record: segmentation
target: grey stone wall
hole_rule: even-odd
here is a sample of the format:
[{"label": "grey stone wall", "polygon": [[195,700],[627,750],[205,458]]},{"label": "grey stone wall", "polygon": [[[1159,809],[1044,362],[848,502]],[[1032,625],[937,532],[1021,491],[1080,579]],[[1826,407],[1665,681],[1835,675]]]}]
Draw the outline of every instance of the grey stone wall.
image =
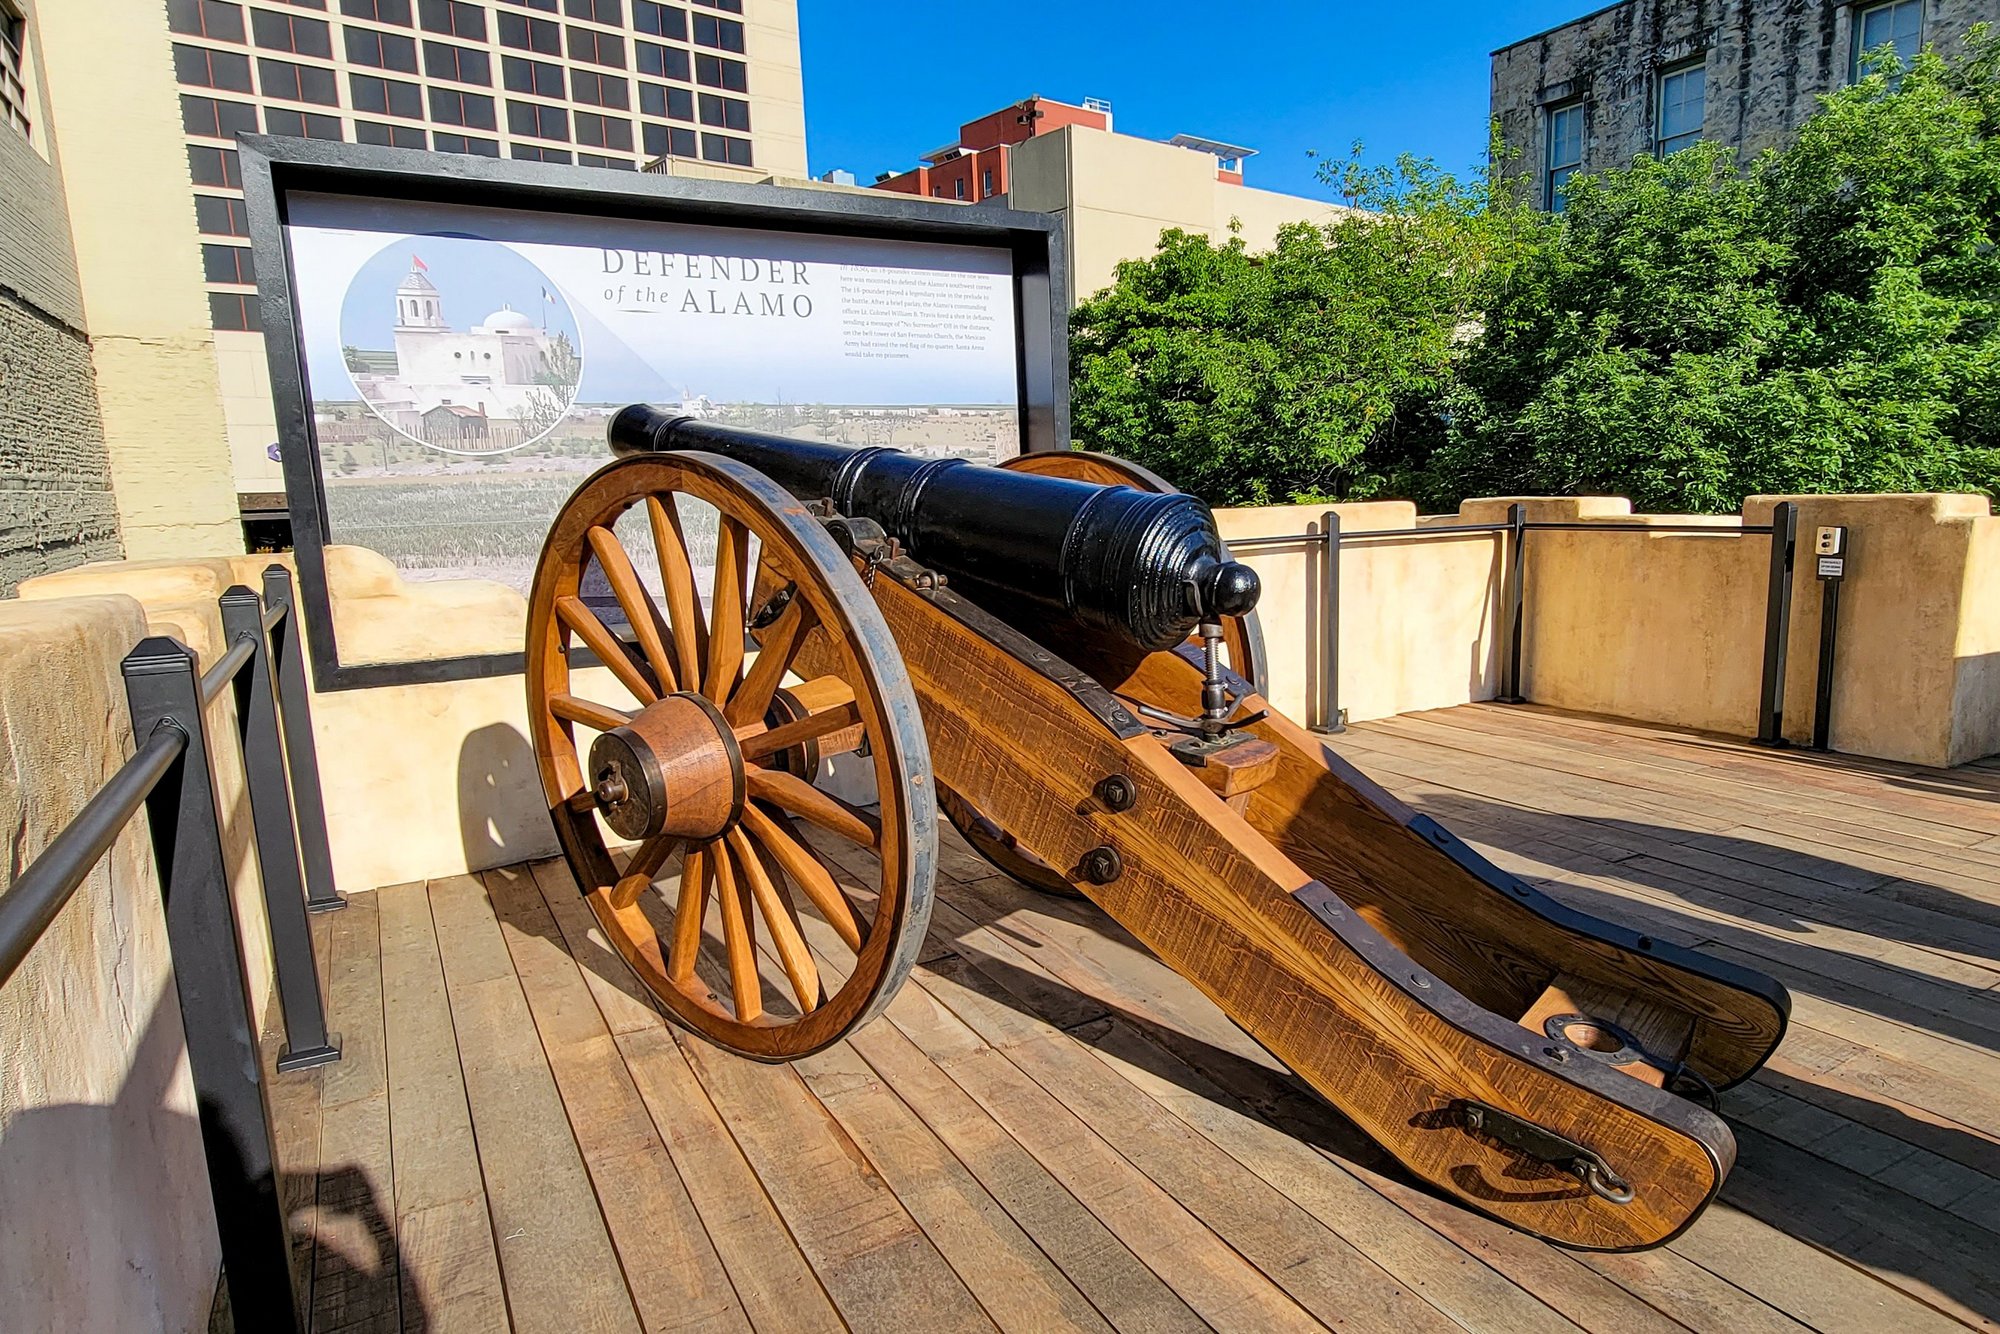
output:
[{"label": "grey stone wall", "polygon": [[[0,596],[10,596],[21,580],[91,560],[118,558],[122,553],[91,357],[61,181],[47,129],[48,101],[36,97],[38,115],[32,139],[0,123]],[[36,88],[35,8],[28,4],[29,87]]]},{"label": "grey stone wall", "polygon": [[[1493,53],[1491,106],[1517,173],[1542,181],[1549,110],[1579,102],[1584,108],[1584,172],[1624,165],[1654,148],[1657,136],[1658,74],[1700,61],[1707,81],[1703,138],[1735,146],[1744,164],[1768,148],[1782,145],[1817,108],[1817,97],[1844,85],[1852,68],[1855,6],[1827,0],[1627,0]],[[2000,21],[2000,0],[1925,0],[1923,40],[1942,51],[1951,52],[1974,23]]]}]

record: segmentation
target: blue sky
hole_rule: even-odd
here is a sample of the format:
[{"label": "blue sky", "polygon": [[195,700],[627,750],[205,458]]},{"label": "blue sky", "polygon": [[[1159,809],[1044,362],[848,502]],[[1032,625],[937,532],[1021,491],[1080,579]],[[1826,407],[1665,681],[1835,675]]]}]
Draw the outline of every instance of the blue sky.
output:
[{"label": "blue sky", "polygon": [[1118,131],[1156,139],[1184,131],[1259,149],[1247,165],[1248,184],[1294,193],[1319,194],[1308,149],[1342,158],[1357,138],[1375,160],[1409,150],[1460,170],[1484,157],[1491,49],[1596,9],[1602,0],[1453,0],[1430,4],[1279,3],[1218,5],[1184,0],[972,7],[906,0],[800,0],[809,161],[814,174],[845,167],[866,184],[877,172],[913,166],[919,154],[950,141],[960,123],[1034,93],[1071,103],[1093,95],[1113,101]]}]

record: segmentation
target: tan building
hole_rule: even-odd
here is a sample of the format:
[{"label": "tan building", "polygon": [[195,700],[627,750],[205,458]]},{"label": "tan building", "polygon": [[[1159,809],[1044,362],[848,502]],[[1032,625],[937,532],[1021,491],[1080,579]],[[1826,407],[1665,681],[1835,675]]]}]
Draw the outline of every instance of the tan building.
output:
[{"label": "tan building", "polygon": [[924,155],[922,165],[899,174],[883,173],[872,188],[957,203],[982,203],[1060,215],[1066,222],[1071,298],[1077,302],[1111,283],[1118,261],[1151,255],[1164,229],[1177,228],[1223,239],[1236,227],[1252,249],[1268,248],[1284,222],[1330,220],[1343,210],[1330,201],[1248,188],[1244,183],[1245,162],[1256,150],[1183,134],[1162,142],[1115,132],[1111,103],[1096,97],[1072,106],[1036,95],[962,125],[954,142]]},{"label": "tan building", "polygon": [[[0,271],[0,283],[73,335],[90,337],[106,448],[128,555],[210,554],[240,544],[239,496],[249,512],[281,508],[283,481],[271,447],[277,438],[234,142],[237,133],[275,134],[626,169],[656,162],[666,171],[753,180],[806,173],[796,0],[193,0],[0,0],[0,94],[8,146],[0,150],[0,238],[43,277],[33,282]],[[102,518],[76,522],[76,559],[105,554]],[[0,549],[41,540],[11,511],[0,509]],[[14,461],[10,445],[0,465],[10,479],[37,465]]]}]

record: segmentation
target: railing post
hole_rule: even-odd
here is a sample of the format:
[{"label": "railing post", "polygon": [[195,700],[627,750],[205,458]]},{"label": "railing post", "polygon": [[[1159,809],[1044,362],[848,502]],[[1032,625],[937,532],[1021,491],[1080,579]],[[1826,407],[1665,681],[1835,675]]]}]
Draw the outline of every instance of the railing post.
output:
[{"label": "railing post", "polygon": [[253,1012],[244,973],[194,653],[174,640],[152,636],[140,642],[122,663],[134,736],[142,740],[159,727],[175,727],[187,737],[186,749],[147,800],[147,813],[163,896],[170,947],[232,1310],[271,1328],[304,1328],[291,1257],[291,1240],[281,1199]]},{"label": "railing post", "polygon": [[1779,501],[1773,508],[1767,595],[1766,632],[1757,742],[1772,746],[1785,746],[1783,731],[1783,707],[1797,535],[1797,507],[1792,501]]},{"label": "railing post", "polygon": [[1506,654],[1498,702],[1516,704],[1524,702],[1522,692],[1522,672],[1524,625],[1525,537],[1526,532],[1525,505],[1519,502],[1510,505],[1508,512],[1508,573],[1505,586],[1506,606],[1505,622]]},{"label": "railing post", "polygon": [[1340,520],[1337,511],[1327,510],[1321,516],[1321,534],[1323,549],[1322,643],[1320,657],[1322,678],[1318,702],[1318,718],[1311,730],[1324,734],[1337,734],[1345,730],[1339,699],[1339,673],[1341,539]]},{"label": "railing post", "polygon": [[255,646],[251,658],[234,680],[239,732],[278,991],[288,1040],[275,1062],[280,1071],[307,1068],[340,1058],[339,1038],[327,1034],[319,977],[308,922],[277,708],[277,694],[261,598],[246,586],[234,585],[219,600],[225,641],[232,644],[247,639]]},{"label": "railing post", "polygon": [[280,714],[300,851],[305,878],[307,910],[315,913],[345,907],[346,899],[337,892],[330,857],[325,810],[312,726],[305,662],[304,630],[290,572],[279,563],[266,567],[263,577],[264,600],[268,608],[284,607],[284,614],[270,630],[271,658],[277,684]]}]

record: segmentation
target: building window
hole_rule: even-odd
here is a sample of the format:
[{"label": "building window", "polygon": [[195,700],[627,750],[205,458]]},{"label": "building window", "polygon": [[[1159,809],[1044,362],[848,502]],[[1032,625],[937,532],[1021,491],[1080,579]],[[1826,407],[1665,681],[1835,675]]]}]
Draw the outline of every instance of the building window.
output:
[{"label": "building window", "polygon": [[652,156],[672,156],[695,157],[697,152],[696,134],[694,130],[648,123],[641,126],[645,151]]},{"label": "building window", "polygon": [[181,104],[184,132],[191,135],[230,139],[239,134],[258,132],[257,109],[252,105],[186,95],[182,95]]},{"label": "building window", "polygon": [[217,330],[255,332],[262,331],[257,303],[258,298],[252,295],[210,292],[208,296],[211,309],[212,327]]},{"label": "building window", "polygon": [[1850,82],[1858,81],[1871,71],[1870,54],[1886,46],[1893,47],[1896,56],[1905,69],[1913,61],[1921,46],[1923,0],[1895,0],[1891,3],[1879,4],[1858,9],[1854,15]]},{"label": "building window", "polygon": [[558,0],[504,0],[504,2],[525,8],[551,13],[559,12]]},{"label": "building window", "polygon": [[624,20],[621,0],[566,0],[565,10],[568,16],[612,26],[623,26]]},{"label": "building window", "polygon": [[1691,145],[1700,139],[1705,116],[1705,69],[1697,65],[1662,74],[1659,83],[1657,156],[1664,157]]},{"label": "building window", "polygon": [[347,16],[406,27],[412,24],[410,0],[341,0],[341,12]]},{"label": "building window", "polygon": [[635,63],[639,72],[657,77],[676,79],[684,82],[691,79],[689,53],[684,50],[641,41],[635,43]]},{"label": "building window", "polygon": [[437,151],[483,156],[495,158],[500,157],[499,145],[496,141],[438,130],[433,133],[434,145]]},{"label": "building window", "polygon": [[[753,166],[750,141],[723,135],[705,133],[701,136],[703,160],[725,162],[736,165]],[[959,185],[961,198],[963,191],[963,181]]]},{"label": "building window", "polygon": [[636,165],[630,160],[614,158],[588,153],[579,153],[576,158],[579,165],[611,169],[634,170]]},{"label": "building window", "polygon": [[492,83],[489,56],[485,52],[441,42],[427,40],[423,43],[425,70],[430,77],[489,87]]},{"label": "building window", "polygon": [[598,32],[592,29],[569,26],[568,31],[568,54],[572,59],[622,69],[626,67],[624,39],[620,36]]},{"label": "building window", "polygon": [[694,0],[694,3],[710,8],[739,14],[743,12],[742,0]]},{"label": "building window", "polygon": [[591,71],[573,69],[570,77],[572,100],[589,105],[626,109],[629,105],[629,84],[623,77],[601,74]]},{"label": "building window", "polygon": [[503,58],[503,79],[506,90],[554,98],[566,97],[562,68],[558,65],[509,56]]},{"label": "building window", "polygon": [[744,28],[741,22],[705,15],[694,15],[693,30],[695,44],[738,53],[744,53]]},{"label": "building window", "polygon": [[699,97],[700,119],[703,124],[745,132],[750,131],[749,110],[748,102],[703,92]]},{"label": "building window", "polygon": [[994,193],[994,175],[991,168],[983,169],[982,180],[982,198],[991,197]]},{"label": "building window", "polygon": [[265,108],[266,129],[269,134],[338,141],[344,138],[339,117],[277,108]]},{"label": "building window", "polygon": [[514,144],[510,151],[510,155],[517,160],[526,160],[568,164],[573,161],[570,150],[554,148],[531,144]]},{"label": "building window", "polygon": [[632,124],[624,119],[577,111],[575,115],[575,129],[576,141],[579,145],[628,152],[633,150]]},{"label": "building window", "polygon": [[747,71],[743,62],[726,59],[706,54],[697,54],[695,60],[696,82],[709,86],[736,92],[747,92]]},{"label": "building window", "polygon": [[327,5],[327,0],[275,0],[275,2],[288,5],[295,8],[302,8],[325,12]]},{"label": "building window", "polygon": [[184,85],[247,93],[253,92],[249,56],[177,43],[172,47],[177,81]]},{"label": "building window", "polygon": [[199,233],[206,235],[247,237],[249,233],[244,202],[239,199],[218,196],[196,195],[195,200]]},{"label": "building window", "polygon": [[516,135],[564,141],[570,138],[567,112],[564,108],[510,99],[508,103],[509,131]]},{"label": "building window", "polygon": [[245,247],[203,243],[202,248],[205,281],[212,283],[243,285],[255,285],[255,277],[251,250]]},{"label": "building window", "polygon": [[640,83],[640,109],[644,114],[688,121],[695,120],[694,97],[692,90]]},{"label": "building window", "polygon": [[332,57],[329,26],[325,21],[262,10],[252,10],[252,29],[256,44],[262,48],[327,59]]},{"label": "building window", "polygon": [[498,29],[500,43],[505,46],[552,56],[561,56],[561,27],[554,22],[503,12],[499,17]]},{"label": "building window", "polygon": [[432,86],[428,91],[430,120],[441,124],[465,126],[493,130],[497,128],[494,103],[492,97]]},{"label": "building window", "polygon": [[344,29],[344,43],[348,60],[355,64],[414,74],[418,72],[416,43],[413,38],[349,26]]},{"label": "building window", "polygon": [[648,0],[633,0],[632,26],[639,32],[676,41],[687,41],[687,13],[682,9]]},{"label": "building window", "polygon": [[0,120],[12,126],[24,137],[31,133],[33,121],[28,112],[26,89],[26,19],[14,6],[11,0],[0,0]]},{"label": "building window", "polygon": [[333,70],[266,58],[258,60],[260,82],[265,96],[332,106],[339,104]]},{"label": "building window", "polygon": [[1564,206],[1563,187],[1581,164],[1583,137],[1583,107],[1580,103],[1549,110],[1547,114],[1547,152],[1545,174],[1544,207],[1553,212],[1561,212]]},{"label": "building window", "polygon": [[245,30],[241,6],[222,0],[168,0],[169,29],[174,33],[240,43],[244,41]]},{"label": "building window", "polygon": [[355,125],[356,142],[365,144],[422,150],[427,147],[427,134],[421,127],[392,125],[356,120]]},{"label": "building window", "polygon": [[240,189],[242,184],[237,150],[195,145],[189,145],[187,150],[192,183],[196,185]]},{"label": "building window", "polygon": [[423,117],[421,92],[418,84],[358,74],[350,74],[350,88],[353,105],[357,111],[418,119]]},{"label": "building window", "polygon": [[425,30],[471,40],[482,41],[486,39],[486,12],[482,6],[461,0],[420,0],[419,15],[421,25]]}]

